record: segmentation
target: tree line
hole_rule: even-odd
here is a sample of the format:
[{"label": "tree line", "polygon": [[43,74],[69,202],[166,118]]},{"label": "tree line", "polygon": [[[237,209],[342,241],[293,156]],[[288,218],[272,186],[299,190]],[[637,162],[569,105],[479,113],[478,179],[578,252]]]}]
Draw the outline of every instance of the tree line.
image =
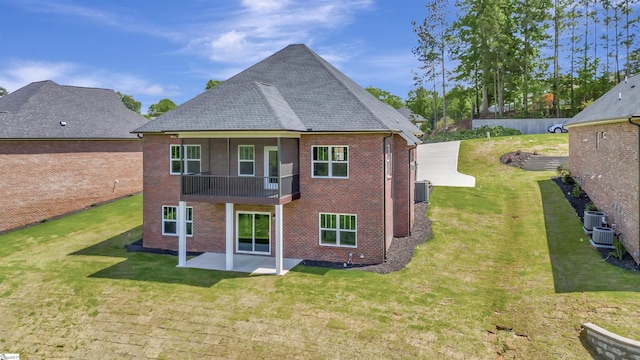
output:
[{"label": "tree line", "polygon": [[423,65],[414,71],[415,87],[408,95],[407,106],[426,118],[455,120],[461,113],[463,118],[471,116],[520,117],[571,117],[628,76],[636,74],[640,69],[640,49],[635,45],[638,19],[634,12],[640,0],[455,0],[456,15],[451,12],[448,0],[429,0],[425,6],[427,16],[420,22],[412,22],[418,45],[411,50]]}]

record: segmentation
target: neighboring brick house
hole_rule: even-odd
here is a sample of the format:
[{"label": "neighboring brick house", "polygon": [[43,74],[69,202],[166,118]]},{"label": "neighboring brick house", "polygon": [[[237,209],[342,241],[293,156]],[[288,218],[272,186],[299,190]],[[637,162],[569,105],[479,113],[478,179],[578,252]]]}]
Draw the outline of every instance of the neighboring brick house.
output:
[{"label": "neighboring brick house", "polygon": [[[144,222],[143,245],[147,247],[180,250],[226,253],[228,270],[233,269],[233,253],[275,256],[276,272],[281,274],[282,257],[345,263],[382,263],[393,238],[409,236],[413,223],[416,146],[421,132],[399,113],[371,95],[334,67],[304,45],[291,45],[138,129],[144,140]],[[186,207],[185,219],[180,221],[180,204]],[[179,236],[180,224],[184,224],[183,236]]]},{"label": "neighboring brick house", "polygon": [[639,233],[639,162],[640,140],[639,136],[640,116],[640,76],[636,76],[623,81],[575,116],[564,126],[569,129],[569,164],[571,173],[578,181],[597,207],[607,214],[609,226],[615,224],[615,232],[620,233],[625,246],[636,262],[640,262]]},{"label": "neighboring brick house", "polygon": [[142,191],[142,141],[132,131],[147,122],[145,118],[126,108],[113,90],[58,85],[52,81],[33,82],[9,94],[0,99],[0,198],[4,207],[0,219],[0,232],[30,224],[85,208],[91,205]]}]

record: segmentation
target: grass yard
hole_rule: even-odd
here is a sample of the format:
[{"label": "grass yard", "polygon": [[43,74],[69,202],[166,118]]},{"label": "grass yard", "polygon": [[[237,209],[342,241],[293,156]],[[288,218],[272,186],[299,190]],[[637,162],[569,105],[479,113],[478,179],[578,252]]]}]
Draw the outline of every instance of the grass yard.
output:
[{"label": "grass yard", "polygon": [[459,171],[476,176],[476,188],[436,188],[432,194],[429,215],[435,236],[416,250],[414,260],[402,271],[386,275],[357,271],[333,270],[300,266],[281,277],[176,268],[177,258],[164,255],[125,252],[123,245],[141,238],[142,197],[135,196],[54,221],[0,236],[0,353],[19,353],[22,359],[74,358],[78,359],[139,358],[158,359],[221,358],[314,359],[337,358],[360,359],[499,359],[583,359],[591,357],[579,339],[581,323],[590,322],[628,337],[638,337],[640,310],[640,274],[609,266],[591,248],[571,207],[550,179],[554,172],[528,172],[500,164],[499,155],[514,150],[539,151],[546,155],[567,153],[567,135],[552,134],[471,140],[462,143]]}]

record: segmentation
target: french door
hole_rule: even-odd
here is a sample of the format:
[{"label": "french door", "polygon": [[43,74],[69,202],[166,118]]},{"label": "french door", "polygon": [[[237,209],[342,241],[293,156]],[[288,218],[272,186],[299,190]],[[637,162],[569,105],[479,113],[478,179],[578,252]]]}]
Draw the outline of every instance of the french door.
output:
[{"label": "french door", "polygon": [[270,254],[271,247],[270,240],[271,214],[259,212],[237,212],[236,217],[236,251],[241,253]]},{"label": "french door", "polygon": [[265,190],[278,190],[278,178],[279,174],[278,169],[278,154],[276,146],[265,146],[264,151],[264,158]]}]

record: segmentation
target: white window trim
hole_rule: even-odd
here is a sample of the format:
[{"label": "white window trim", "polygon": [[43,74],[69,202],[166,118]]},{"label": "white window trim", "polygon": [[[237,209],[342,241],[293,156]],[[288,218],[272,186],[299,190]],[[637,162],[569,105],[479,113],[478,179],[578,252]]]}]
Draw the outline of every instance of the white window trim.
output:
[{"label": "white window trim", "polygon": [[[200,158],[197,160],[199,164],[199,172],[201,172],[202,164],[202,152],[201,145],[197,144],[182,144],[184,145],[176,144],[171,144],[169,154],[170,159],[169,163],[170,167],[170,175],[181,175],[187,168],[187,161],[195,161],[195,159],[186,159],[187,147],[199,147]],[[181,159],[174,159],[172,156],[174,147],[181,148]],[[181,172],[173,172],[173,165],[172,167],[174,161],[181,161]]]},{"label": "white window trim", "polygon": [[[261,255],[271,255],[272,239],[271,232],[272,228],[271,228],[273,217],[270,212],[248,211],[236,211],[235,226],[235,247],[236,253],[250,254]],[[257,215],[255,214],[264,215],[269,215],[269,252],[252,251],[240,250],[239,247],[238,234],[239,236],[239,218],[240,214],[246,214]],[[253,242],[255,242],[255,225],[252,231],[254,231],[253,236]]]},{"label": "white window trim", "polygon": [[[318,217],[319,233],[318,231],[319,239],[319,246],[337,247],[352,248],[357,248],[358,242],[358,234],[357,216],[356,214],[334,213],[319,213]],[[339,228],[340,224],[340,215],[351,216],[355,217],[356,228],[355,230],[341,229]],[[326,215],[335,215],[337,228],[336,229],[330,228],[323,228],[321,225],[321,219],[323,214]],[[336,230],[336,244],[326,244],[322,243],[322,230]],[[340,244],[340,235],[341,231],[347,232],[351,233],[351,232],[355,233],[355,245],[344,245]]]},{"label": "white window trim", "polygon": [[393,166],[392,157],[391,147],[388,143],[386,146],[386,174],[388,179],[392,178],[392,164]]},{"label": "white window trim", "polygon": [[[313,145],[311,149],[311,178],[324,178],[345,179],[349,179],[349,161],[350,153],[349,146],[345,145]],[[347,152],[347,157],[346,161],[336,161],[336,163],[346,163],[346,167],[347,171],[346,176],[334,176],[332,173],[332,160],[333,148],[346,148]],[[329,148],[328,161],[314,159],[314,148],[325,147]],[[314,163],[328,163],[328,176],[318,176],[314,174]]]},{"label": "white window trim", "polygon": [[[255,169],[256,157],[255,146],[253,145],[238,145],[238,176],[251,176],[249,177],[255,176]],[[253,160],[241,160],[240,155],[241,157],[241,153],[240,148],[242,148],[243,147],[248,147],[252,148],[253,152]],[[241,170],[240,172],[242,162],[243,163],[248,163],[248,162],[252,163],[252,173],[250,174],[241,174]]]},{"label": "white window trim", "polygon": [[[167,236],[178,236],[177,231],[177,220],[167,219],[164,218],[165,208],[173,208],[176,213],[178,210],[178,206],[167,205],[163,205],[162,208],[161,219],[162,235]],[[172,222],[176,223],[176,233],[165,233],[165,222]],[[187,210],[190,210],[191,216],[191,220],[187,219],[185,223],[191,223],[191,227],[192,233],[185,236],[192,237],[194,232],[193,217],[193,207],[186,207]],[[187,215],[190,213],[187,211]]]}]

